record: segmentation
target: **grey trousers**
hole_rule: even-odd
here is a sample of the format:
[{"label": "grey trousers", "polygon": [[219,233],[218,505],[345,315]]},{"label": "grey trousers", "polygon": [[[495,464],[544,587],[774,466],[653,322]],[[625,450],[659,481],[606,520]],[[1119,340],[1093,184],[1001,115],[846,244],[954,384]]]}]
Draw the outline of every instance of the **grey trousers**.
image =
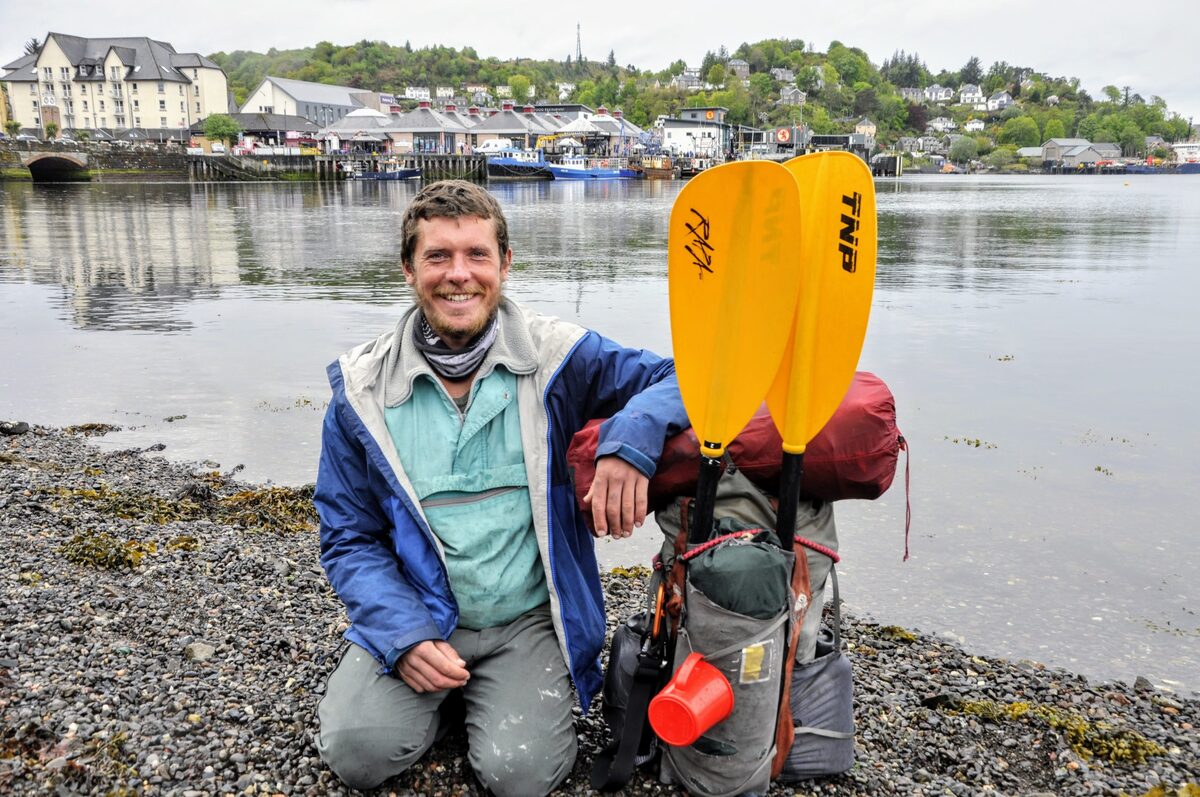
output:
[{"label": "grey trousers", "polygon": [[[482,783],[496,795],[546,795],[571,772],[578,749],[572,718],[573,691],[546,605],[527,613],[506,626],[480,630],[456,629],[448,641],[466,662],[471,678],[462,689],[465,704],[470,764]],[[371,789],[413,765],[434,743],[439,723],[439,707],[450,692],[416,693],[399,678],[378,674],[379,663],[361,647],[351,644],[330,677],[318,710],[320,725],[317,746],[320,756],[346,785],[358,789]]]}]

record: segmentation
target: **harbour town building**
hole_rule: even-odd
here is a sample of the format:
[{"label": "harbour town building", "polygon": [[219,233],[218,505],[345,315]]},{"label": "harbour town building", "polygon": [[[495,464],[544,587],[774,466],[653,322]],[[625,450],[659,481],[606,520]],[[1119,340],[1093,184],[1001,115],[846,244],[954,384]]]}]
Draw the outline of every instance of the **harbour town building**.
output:
[{"label": "harbour town building", "polygon": [[327,126],[341,119],[351,112],[369,106],[368,101],[355,95],[372,93],[355,88],[266,76],[247,97],[240,109],[241,113],[279,114],[301,116],[321,127]]},{"label": "harbour town building", "polygon": [[732,127],[724,121],[729,110],[723,107],[683,108],[678,118],[661,117],[654,123],[660,134],[663,149],[673,154],[712,158],[718,157],[731,149]]},{"label": "harbour town building", "polygon": [[50,32],[36,52],[26,54],[5,65],[1,81],[5,82],[13,117],[23,128],[43,133],[49,123],[61,130],[184,129],[212,114],[229,111],[228,87],[225,74],[217,64],[197,53],[177,53],[171,44],[144,37],[90,38]]}]

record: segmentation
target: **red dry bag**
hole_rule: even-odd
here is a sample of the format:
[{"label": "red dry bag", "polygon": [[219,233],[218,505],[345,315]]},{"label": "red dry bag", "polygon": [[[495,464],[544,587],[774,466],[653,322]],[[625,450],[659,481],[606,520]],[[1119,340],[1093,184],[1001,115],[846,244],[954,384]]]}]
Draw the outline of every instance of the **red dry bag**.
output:
[{"label": "red dry bag", "polygon": [[[883,380],[870,372],[857,372],[843,401],[823,429],[811,440],[805,452],[801,497],[808,500],[874,499],[883,494],[893,482],[900,450],[907,446],[897,426],[894,396]],[[731,458],[754,483],[773,495],[777,493],[782,459],[782,441],[764,403],[728,449]],[[698,475],[699,445],[694,431],[690,427],[667,441],[649,489],[649,505],[655,511],[679,496],[694,494]],[[601,420],[591,421],[575,435],[568,451],[568,462],[574,473],[576,495],[579,500],[589,491],[595,472],[595,457]]]}]

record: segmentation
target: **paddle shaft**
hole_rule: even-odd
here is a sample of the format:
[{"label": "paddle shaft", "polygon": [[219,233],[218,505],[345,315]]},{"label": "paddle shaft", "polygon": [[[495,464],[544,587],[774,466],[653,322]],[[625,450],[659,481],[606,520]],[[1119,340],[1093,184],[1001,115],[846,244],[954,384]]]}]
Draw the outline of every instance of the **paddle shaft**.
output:
[{"label": "paddle shaft", "polygon": [[776,530],[781,547],[784,551],[793,552],[795,529],[803,470],[803,453],[795,454],[785,452],[783,455],[780,480],[780,494]]},{"label": "paddle shaft", "polygon": [[702,454],[698,480],[696,498],[693,508],[691,531],[684,530],[680,533],[688,533],[688,542],[693,545],[702,544],[710,538],[714,514],[717,486],[721,473],[721,461]]}]

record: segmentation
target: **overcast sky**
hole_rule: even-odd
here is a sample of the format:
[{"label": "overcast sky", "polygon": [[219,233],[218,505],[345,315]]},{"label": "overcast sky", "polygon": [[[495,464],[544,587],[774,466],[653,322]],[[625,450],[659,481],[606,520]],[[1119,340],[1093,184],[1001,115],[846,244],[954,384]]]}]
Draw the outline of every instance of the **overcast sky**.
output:
[{"label": "overcast sky", "polygon": [[51,31],[84,36],[146,36],[169,42],[180,52],[285,49],[310,46],[321,40],[346,45],[366,38],[395,44],[473,46],[480,56],[563,59],[576,51],[576,24],[580,24],[584,57],[603,61],[611,50],[620,64],[659,71],[678,57],[697,67],[706,51],[774,37],[801,39],[823,52],[833,39],[864,49],[876,65],[898,49],[918,53],[932,71],[959,69],[974,54],[986,68],[997,59],[1054,75],[1075,76],[1095,98],[1104,85],[1129,86],[1147,99],[1159,94],[1171,110],[1200,123],[1200,66],[1195,39],[1200,7],[1194,0],[1162,0],[1142,6],[1111,0],[1052,2],[1028,0],[908,0],[902,3],[855,0],[833,2],[745,3],[705,0],[660,0],[650,3],[477,0],[298,0],[267,2],[216,0],[172,6],[120,3],[40,3],[27,0],[0,0],[0,64],[20,56],[24,41]]}]

